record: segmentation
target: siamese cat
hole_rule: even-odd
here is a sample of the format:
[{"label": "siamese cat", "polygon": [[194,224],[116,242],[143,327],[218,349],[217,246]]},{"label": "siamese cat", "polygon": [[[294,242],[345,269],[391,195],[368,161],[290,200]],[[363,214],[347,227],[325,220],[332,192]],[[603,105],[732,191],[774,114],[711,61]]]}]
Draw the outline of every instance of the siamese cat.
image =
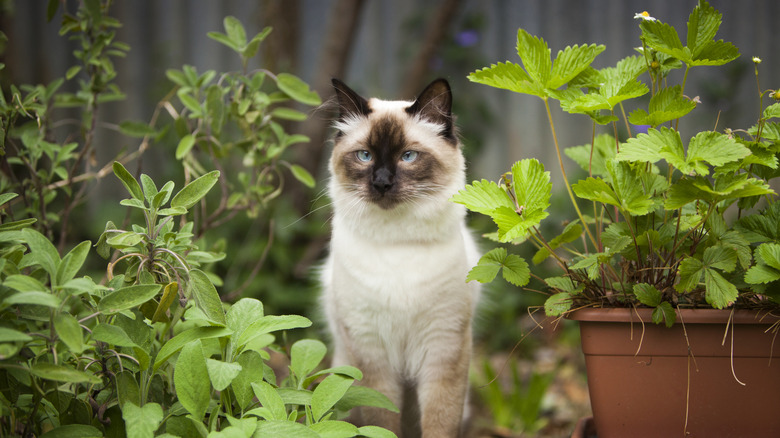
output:
[{"label": "siamese cat", "polygon": [[465,224],[465,208],[448,200],[465,185],[465,162],[451,113],[452,95],[448,81],[439,78],[426,87],[415,101],[389,101],[363,98],[336,78],[333,82],[340,110],[329,168],[331,177],[328,189],[333,207],[331,250],[322,270],[323,295],[322,302],[334,345],[334,365],[353,365],[365,374],[361,384],[383,392],[401,409],[400,414],[377,408],[361,408],[352,419],[356,423],[382,426],[402,437],[458,437],[467,400],[468,372],[472,347],[472,319],[479,294],[478,282],[466,283],[467,272],[480,259],[477,247]]}]

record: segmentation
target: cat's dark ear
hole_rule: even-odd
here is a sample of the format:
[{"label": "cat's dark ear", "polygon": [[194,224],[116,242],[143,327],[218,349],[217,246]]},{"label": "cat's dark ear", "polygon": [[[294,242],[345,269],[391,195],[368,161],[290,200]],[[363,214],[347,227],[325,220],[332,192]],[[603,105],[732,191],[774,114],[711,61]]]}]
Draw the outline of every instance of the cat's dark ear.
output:
[{"label": "cat's dark ear", "polygon": [[333,78],[332,81],[333,86],[336,92],[339,108],[339,120],[344,120],[351,116],[365,117],[371,112],[367,100],[359,95],[340,80]]},{"label": "cat's dark ear", "polygon": [[451,110],[452,104],[452,95],[450,86],[446,80],[441,78],[435,80],[428,85],[417,98],[415,102],[405,110],[411,115],[418,115],[422,118],[443,126],[442,136],[452,141],[456,140],[453,126],[453,122]]}]

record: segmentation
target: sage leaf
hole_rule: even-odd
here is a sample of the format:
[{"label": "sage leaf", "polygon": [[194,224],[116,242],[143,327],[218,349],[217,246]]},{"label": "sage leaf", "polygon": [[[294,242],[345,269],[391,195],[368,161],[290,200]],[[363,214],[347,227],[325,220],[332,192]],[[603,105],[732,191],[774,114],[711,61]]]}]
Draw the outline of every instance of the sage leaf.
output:
[{"label": "sage leaf", "polygon": [[174,371],[174,382],[179,401],[182,405],[193,417],[199,421],[203,419],[208,408],[210,400],[211,385],[206,363],[200,340],[196,339],[182,347]]},{"label": "sage leaf", "polygon": [[218,293],[212,282],[205,273],[196,269],[190,270],[190,283],[193,295],[198,306],[202,310],[209,320],[224,326],[226,325],[225,313],[222,307],[222,303]]},{"label": "sage leaf", "polygon": [[282,420],[286,418],[287,414],[284,403],[274,387],[270,384],[264,381],[260,381],[251,384],[255,395],[263,407],[269,410],[271,416],[270,420]]},{"label": "sage leaf", "polygon": [[121,288],[107,295],[100,300],[97,307],[100,312],[104,314],[113,314],[139,306],[153,298],[158,294],[162,286],[157,284],[151,284],[147,285],[133,285]]},{"label": "sage leaf", "polygon": [[208,326],[204,327],[197,327],[186,330],[180,333],[169,340],[162,346],[156,357],[153,368],[154,372],[173,355],[185,345],[195,340],[204,339],[224,337],[230,335],[232,331],[224,327],[213,327]]},{"label": "sage leaf", "polygon": [[309,88],[309,85],[294,75],[287,73],[279,73],[276,78],[277,85],[280,90],[298,102],[308,105],[316,106],[321,104],[322,102],[318,94]]},{"label": "sage leaf", "polygon": [[60,340],[75,354],[80,354],[84,349],[82,328],[74,316],[66,313],[58,313],[54,319],[54,328]]},{"label": "sage leaf", "polygon": [[68,383],[82,383],[97,384],[101,383],[101,378],[93,374],[75,369],[69,366],[43,362],[40,362],[33,365],[30,370],[33,375],[43,379]]},{"label": "sage leaf", "polygon": [[242,370],[242,365],[235,363],[230,363],[208,358],[207,357],[206,364],[209,378],[213,387],[218,391],[222,391],[229,386]]},{"label": "sage leaf", "polygon": [[345,411],[350,410],[355,407],[364,406],[376,407],[388,410],[396,413],[400,411],[389,398],[380,392],[372,388],[358,385],[352,385],[335,405],[337,409]]},{"label": "sage leaf", "polygon": [[100,438],[104,436],[100,430],[92,426],[83,424],[67,424],[65,425],[59,426],[41,435],[40,438]]},{"label": "sage leaf", "polygon": [[138,182],[120,162],[116,161],[113,164],[113,173],[117,176],[133,198],[143,202],[144,199],[142,189]]},{"label": "sage leaf", "polygon": [[249,350],[244,352],[238,356],[236,363],[241,366],[241,370],[233,379],[230,385],[233,392],[239,405],[242,409],[246,409],[252,402],[254,394],[251,384],[259,382],[263,380],[263,373],[264,361],[258,352]]},{"label": "sage leaf", "polygon": [[220,172],[216,170],[208,173],[194,180],[181,189],[172,199],[170,205],[172,209],[181,208],[188,209],[203,198],[219,179]]},{"label": "sage leaf", "polygon": [[128,401],[122,407],[122,416],[125,422],[126,433],[128,438],[150,438],[155,436],[155,432],[158,428],[163,418],[163,411],[161,406],[156,403],[145,403],[142,408],[132,402]]},{"label": "sage leaf", "polygon": [[75,276],[81,268],[88,254],[91,243],[90,241],[83,241],[64,256],[59,264],[55,277],[55,285],[63,285],[74,278]]},{"label": "sage leaf", "polygon": [[324,415],[334,406],[339,399],[341,399],[348,389],[353,384],[354,379],[342,375],[332,374],[325,378],[315,389],[312,396],[311,409],[315,422],[321,420]]},{"label": "sage leaf", "polygon": [[303,383],[308,374],[315,370],[320,363],[324,358],[327,352],[327,347],[321,341],[312,339],[303,339],[294,343],[290,350],[291,360],[290,369],[295,376],[299,379],[299,389],[303,389]]}]

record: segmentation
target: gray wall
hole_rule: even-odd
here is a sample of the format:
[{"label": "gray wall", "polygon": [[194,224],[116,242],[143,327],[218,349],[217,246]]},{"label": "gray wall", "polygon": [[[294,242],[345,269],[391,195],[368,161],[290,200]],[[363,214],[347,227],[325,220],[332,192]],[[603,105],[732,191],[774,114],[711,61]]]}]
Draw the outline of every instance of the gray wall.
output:
[{"label": "gray wall", "polygon": [[[538,156],[556,177],[559,173],[542,101],[533,97],[515,95],[465,81],[467,73],[498,61],[519,61],[515,52],[516,33],[519,26],[545,39],[555,53],[567,45],[582,43],[606,43],[607,49],[596,61],[596,67],[613,65],[618,59],[631,54],[638,44],[639,26],[633,15],[647,9],[652,15],[679,28],[683,40],[688,14],[697,2],[692,0],[462,0],[458,18],[450,29],[453,34],[463,30],[468,17],[482,16],[477,45],[461,48],[474,65],[440,65],[439,70],[452,81],[456,100],[462,108],[486,104],[494,120],[466,142],[482,151],[472,159],[472,176],[494,179],[516,159]],[[118,37],[133,47],[128,57],[117,62],[120,88],[129,94],[126,102],[112,106],[104,118],[114,122],[125,119],[149,119],[156,102],[169,87],[163,73],[169,68],[191,63],[200,70],[240,68],[233,55],[205,36],[207,31],[222,30],[222,17],[234,14],[244,22],[249,35],[263,28],[268,1],[234,0],[117,0],[112,7],[114,15],[125,24]],[[704,126],[713,126],[718,111],[722,111],[720,126],[746,127],[756,119],[757,104],[751,56],[763,58],[760,68],[763,88],[780,87],[780,36],[777,25],[780,14],[780,0],[714,0],[710,3],[725,16],[718,36],[738,46],[743,56],[729,67],[705,67],[693,72],[686,94],[703,98],[696,117]],[[441,2],[412,0],[370,1],[365,4],[354,50],[349,59],[346,81],[362,92],[391,98],[401,87],[404,72],[420,26]],[[18,0],[7,2],[12,12],[3,12],[3,29],[11,39],[7,55],[14,63],[7,68],[18,82],[44,82],[63,74],[72,63],[72,47],[57,36],[59,16],[51,24],[45,21],[46,0]],[[318,59],[334,0],[301,0],[297,2],[298,30],[291,52],[297,55],[287,64],[300,76],[310,82],[318,71]],[[589,142],[591,123],[583,116],[565,115],[553,108],[562,146]],[[277,28],[270,38],[286,33]],[[280,2],[281,8],[297,3]]]}]

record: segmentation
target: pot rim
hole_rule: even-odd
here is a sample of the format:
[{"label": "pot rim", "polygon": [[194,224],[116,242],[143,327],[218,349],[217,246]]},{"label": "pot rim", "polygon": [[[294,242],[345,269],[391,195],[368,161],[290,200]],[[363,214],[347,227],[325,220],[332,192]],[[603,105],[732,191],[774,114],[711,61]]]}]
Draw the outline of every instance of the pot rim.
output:
[{"label": "pot rim", "polygon": [[[677,322],[709,324],[726,324],[733,313],[733,324],[763,324],[770,325],[780,322],[780,315],[774,314],[766,310],[724,309],[699,308],[695,309],[687,308],[675,309],[677,315]],[[652,315],[653,309],[649,308],[583,308],[571,312],[566,315],[566,319],[585,322],[614,322],[618,323],[633,322],[642,322],[652,323]]]}]

